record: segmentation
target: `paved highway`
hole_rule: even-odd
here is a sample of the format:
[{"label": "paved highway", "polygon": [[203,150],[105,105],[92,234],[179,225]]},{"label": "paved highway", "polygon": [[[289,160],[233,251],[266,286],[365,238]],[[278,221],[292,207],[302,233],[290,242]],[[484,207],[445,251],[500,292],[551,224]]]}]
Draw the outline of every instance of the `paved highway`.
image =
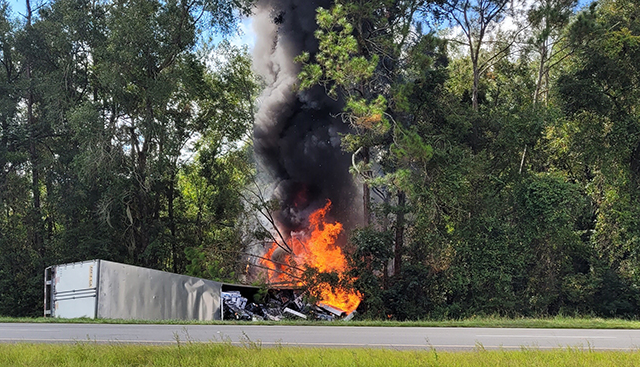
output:
[{"label": "paved highway", "polygon": [[276,345],[310,347],[354,347],[412,349],[466,350],[482,347],[488,349],[518,349],[524,347],[543,349],[574,347],[597,350],[640,350],[640,330],[537,329],[489,328],[450,328],[318,326],[212,325],[142,325],[120,324],[52,324],[0,323],[0,342],[71,343],[81,341],[124,343],[170,344],[178,341],[207,342],[229,342],[233,344],[241,344],[248,341],[260,343],[265,346]]}]

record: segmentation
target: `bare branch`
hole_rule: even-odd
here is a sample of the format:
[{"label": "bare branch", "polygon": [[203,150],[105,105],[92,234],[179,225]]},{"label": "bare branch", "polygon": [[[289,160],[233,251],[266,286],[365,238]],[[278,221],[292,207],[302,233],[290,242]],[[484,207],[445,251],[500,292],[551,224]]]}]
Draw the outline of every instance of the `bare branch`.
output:
[{"label": "bare branch", "polygon": [[264,269],[282,274],[284,274],[292,278],[298,279],[302,281],[304,281],[304,279],[303,278],[292,274],[282,270],[275,269],[269,268],[269,267],[257,264],[248,264],[251,266]]},{"label": "bare branch", "polygon": [[245,252],[241,252],[242,254],[253,257],[268,261],[278,265],[284,266],[300,271],[304,272],[304,269],[288,264],[280,262],[261,256]]},{"label": "bare branch", "polygon": [[[479,65],[479,69],[480,73],[484,72],[486,70],[504,57],[505,57],[509,54],[508,52],[510,49],[516,42],[519,38],[517,37],[529,27],[522,27],[519,31],[514,34],[510,42],[502,48],[492,56]],[[491,61],[496,60],[495,63]]]},{"label": "bare branch", "polygon": [[[246,190],[253,194],[257,200],[258,198],[258,203],[254,207],[271,225],[276,232],[280,240],[280,241],[273,237],[268,229],[263,227],[269,234],[277,245],[287,252],[289,253],[293,253],[292,249],[288,244],[284,236],[279,229],[273,216],[267,205],[267,201],[264,196],[264,194],[261,189],[257,183],[254,178],[254,184],[257,190],[257,192],[250,190]],[[241,192],[240,195],[246,202],[251,203],[251,200],[247,199]]]}]

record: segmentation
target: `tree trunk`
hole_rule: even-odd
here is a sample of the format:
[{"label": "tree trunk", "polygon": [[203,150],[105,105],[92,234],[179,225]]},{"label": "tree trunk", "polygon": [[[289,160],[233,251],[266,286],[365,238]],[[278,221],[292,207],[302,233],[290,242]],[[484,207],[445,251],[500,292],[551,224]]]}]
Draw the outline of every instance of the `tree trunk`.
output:
[{"label": "tree trunk", "polygon": [[7,161],[6,154],[9,150],[8,132],[9,126],[8,122],[8,118],[4,117],[6,118],[2,119],[0,128],[2,132],[0,135],[0,203],[3,199],[3,195],[5,188],[6,179],[8,172],[3,171]]},{"label": "tree trunk", "polygon": [[479,101],[478,103],[479,95],[479,81],[480,77],[477,62],[478,64],[477,59],[473,59],[473,74],[472,97],[472,106],[473,110],[477,112],[479,108]]},{"label": "tree trunk", "polygon": [[[31,238],[33,249],[37,251],[44,262],[44,248],[42,236],[41,197],[39,183],[40,179],[39,164],[39,156],[37,150],[37,128],[33,110],[34,98],[32,87],[32,67],[30,57],[27,56],[25,71],[25,75],[28,83],[27,98],[27,124],[29,131],[29,155],[31,166],[31,170],[32,212],[30,216],[30,224]],[[30,4],[30,0],[26,0],[27,24],[28,31],[32,24],[32,12]]]},{"label": "tree trunk", "polygon": [[474,50],[472,37],[469,37],[470,47],[470,52],[471,56],[473,77],[472,90],[472,110],[477,113],[472,117],[472,132],[471,147],[473,152],[476,153],[479,151],[480,143],[480,120],[477,115],[479,108],[479,83],[480,79],[479,60],[479,48],[482,42],[479,42]]},{"label": "tree trunk", "polygon": [[[363,184],[363,210],[364,226],[368,226],[371,224],[370,203],[370,189],[368,183],[365,181]],[[370,152],[368,147],[363,147],[363,156],[364,156],[363,160],[366,166],[370,161]],[[368,177],[370,172],[367,172],[366,176]]]},{"label": "tree trunk", "polygon": [[167,196],[168,217],[169,223],[169,228],[171,235],[171,241],[172,265],[174,273],[179,273],[178,260],[176,242],[176,226],[174,214],[174,208],[175,186],[174,184],[175,180],[175,173],[172,173],[170,178]]},{"label": "tree trunk", "polygon": [[538,71],[538,75],[534,97],[534,104],[538,104],[542,90],[542,86],[544,81],[545,69],[547,54],[547,45],[545,41],[540,49],[540,59]]},{"label": "tree trunk", "polygon": [[398,204],[397,209],[396,219],[395,238],[394,261],[394,275],[398,275],[401,271],[404,237],[405,217],[404,217],[406,197],[404,191],[399,191],[397,195]]}]

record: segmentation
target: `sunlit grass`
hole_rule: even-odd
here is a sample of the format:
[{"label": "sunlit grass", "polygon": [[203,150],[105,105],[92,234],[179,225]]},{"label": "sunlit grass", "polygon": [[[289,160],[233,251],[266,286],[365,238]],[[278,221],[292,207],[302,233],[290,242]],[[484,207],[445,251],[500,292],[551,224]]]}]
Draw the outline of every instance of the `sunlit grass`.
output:
[{"label": "sunlit grass", "polygon": [[599,329],[640,329],[640,320],[609,319],[586,317],[582,318],[576,317],[557,316],[546,318],[514,318],[492,317],[478,317],[456,320],[433,320],[411,321],[402,322],[398,321],[356,320],[345,322],[340,320],[331,322],[287,320],[276,322],[265,321],[259,322],[211,321],[191,321],[175,320],[153,321],[134,320],[84,319],[23,318],[14,318],[0,317],[0,322],[8,323],[19,322],[52,323],[96,323],[119,324],[178,324],[191,325],[224,324],[228,325],[233,324],[288,325],[306,325],[359,326],[383,326],[406,327],[483,327],[506,328],[558,328]]},{"label": "sunlit grass", "polygon": [[293,366],[297,367],[312,366],[382,366],[387,367],[424,366],[640,366],[640,352],[598,352],[581,349],[566,349],[547,351],[532,349],[524,349],[516,351],[487,351],[480,348],[467,352],[443,352],[432,350],[404,351],[377,349],[333,349],[284,347],[264,348],[255,343],[248,342],[243,347],[233,346],[227,343],[182,343],[177,345],[165,346],[79,343],[71,345],[31,344],[0,344],[0,366],[97,366],[187,366],[191,367],[206,366],[239,366],[244,367]]}]

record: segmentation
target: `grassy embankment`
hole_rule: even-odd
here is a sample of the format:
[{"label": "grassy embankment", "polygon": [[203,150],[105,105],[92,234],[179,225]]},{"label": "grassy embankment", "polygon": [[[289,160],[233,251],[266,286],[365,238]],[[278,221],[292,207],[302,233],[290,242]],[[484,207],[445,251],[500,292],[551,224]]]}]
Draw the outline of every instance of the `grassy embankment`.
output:
[{"label": "grassy embankment", "polygon": [[213,321],[209,322],[174,320],[158,321],[91,319],[63,319],[41,318],[16,318],[0,317],[0,322],[6,323],[21,322],[50,323],[97,323],[120,324],[182,324],[186,325],[205,324],[253,324],[276,325],[358,326],[385,326],[408,327],[484,327],[507,328],[562,328],[593,329],[640,329],[640,321],[634,320],[591,318],[582,318],[558,316],[547,318],[513,318],[491,317],[480,317],[458,320],[430,320],[401,322],[397,321],[350,321],[346,322],[338,321],[331,322],[286,320],[278,322],[255,322]]},{"label": "grassy embankment", "polygon": [[55,367],[60,366],[71,367],[90,366],[94,367],[109,366],[187,366],[191,367],[208,366],[258,367],[279,366],[311,367],[318,366],[475,366],[640,366],[640,352],[598,352],[582,349],[568,349],[544,351],[534,349],[487,351],[480,346],[470,352],[442,352],[433,350],[413,351],[382,350],[376,349],[311,349],[288,347],[262,348],[259,344],[248,342],[242,348],[223,343],[194,344],[189,343],[170,346],[127,345],[115,344],[96,344],[87,342],[70,345],[32,344],[0,344],[0,366],[44,366]]}]

